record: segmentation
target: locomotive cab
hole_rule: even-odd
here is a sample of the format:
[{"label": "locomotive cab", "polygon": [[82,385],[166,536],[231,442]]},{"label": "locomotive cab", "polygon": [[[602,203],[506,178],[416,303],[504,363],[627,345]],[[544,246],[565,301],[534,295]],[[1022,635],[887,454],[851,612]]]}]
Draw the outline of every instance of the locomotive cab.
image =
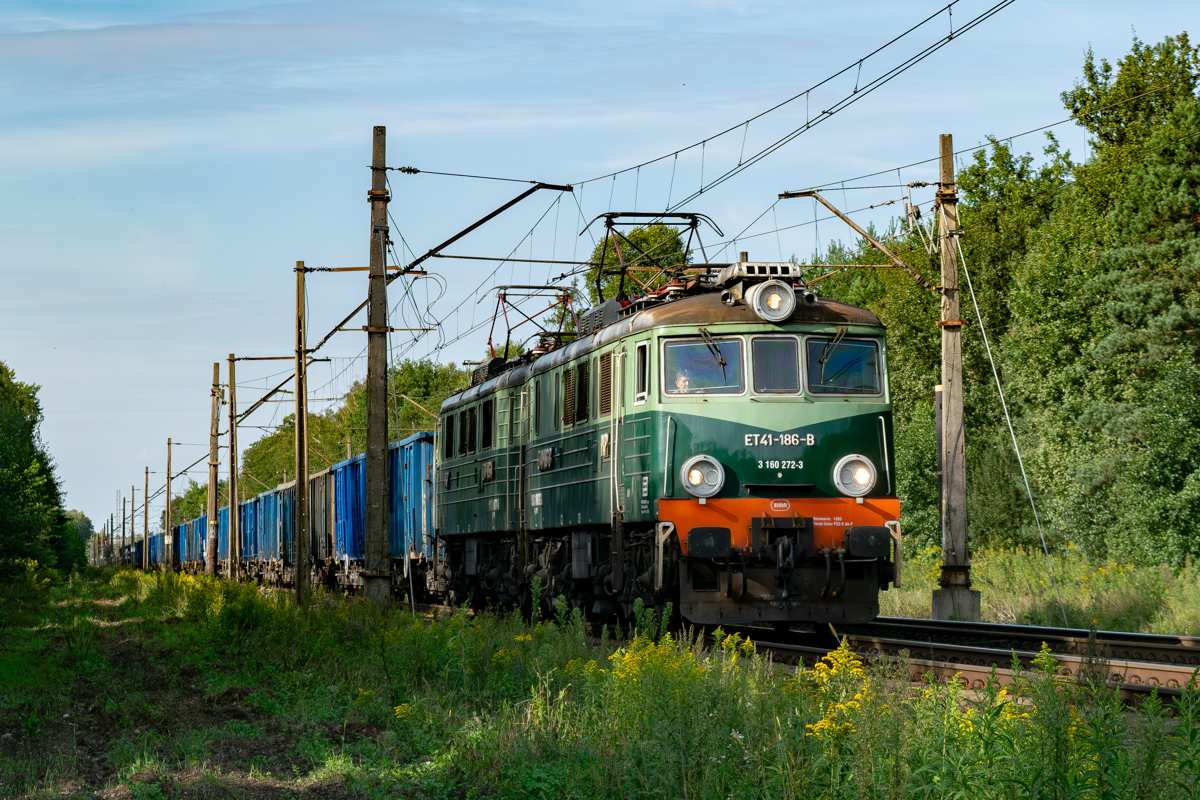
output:
[{"label": "locomotive cab", "polygon": [[664,421],[663,488],[658,504],[658,520],[672,529],[679,541],[681,613],[692,621],[704,624],[806,621],[863,621],[878,614],[877,593],[893,579],[892,531],[898,532],[899,504],[895,496],[890,404],[887,396],[884,331],[872,324],[817,324],[791,321],[770,326],[708,325],[699,336],[663,331],[660,346],[660,406]]}]

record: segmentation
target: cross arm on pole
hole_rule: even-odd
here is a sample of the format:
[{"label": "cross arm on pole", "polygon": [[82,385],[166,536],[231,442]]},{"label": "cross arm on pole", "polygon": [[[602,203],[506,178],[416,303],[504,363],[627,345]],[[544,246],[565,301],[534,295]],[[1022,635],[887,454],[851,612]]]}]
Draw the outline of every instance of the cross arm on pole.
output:
[{"label": "cross arm on pole", "polygon": [[923,287],[931,290],[935,289],[924,278],[864,229],[855,223],[846,215],[829,202],[818,192],[814,190],[804,190],[806,191],[785,192],[778,194],[779,199],[790,199],[806,197],[811,197],[819,202],[853,229],[873,246],[880,251],[898,266],[907,272]]},{"label": "cross arm on pole", "polygon": [[[429,258],[435,256],[442,250],[541,189],[549,189],[564,192],[573,192],[573,187],[569,185],[557,185],[542,183],[538,183],[518,196],[478,220],[427,252],[410,263],[408,269],[410,270]],[[389,283],[396,278],[399,274],[388,276]]]},{"label": "cross arm on pole", "polygon": [[[573,186],[539,183],[511,200],[414,260],[403,270],[387,276],[385,286],[402,275],[420,273],[414,269],[417,265],[430,258],[438,255],[440,251],[541,189],[549,189],[557,191],[573,192]],[[316,352],[334,335],[367,306],[369,300],[364,300],[314,346],[309,352]]]}]

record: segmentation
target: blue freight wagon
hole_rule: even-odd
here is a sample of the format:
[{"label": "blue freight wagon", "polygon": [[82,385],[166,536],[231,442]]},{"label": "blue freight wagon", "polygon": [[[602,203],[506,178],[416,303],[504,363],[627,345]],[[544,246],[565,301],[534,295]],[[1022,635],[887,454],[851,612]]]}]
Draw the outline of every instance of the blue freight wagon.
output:
[{"label": "blue freight wagon", "polygon": [[433,433],[421,432],[389,447],[389,513],[390,551],[393,558],[416,557],[432,559],[434,554],[433,497]]},{"label": "blue freight wagon", "polygon": [[219,509],[218,514],[218,550],[217,557],[219,561],[224,561],[228,559],[229,555],[228,545],[229,523],[229,507],[226,506]]},{"label": "blue freight wagon", "polygon": [[[365,509],[365,455],[358,455],[309,476],[310,552],[316,581],[353,587],[361,586],[364,553]],[[387,456],[388,477],[389,551],[394,562],[393,573],[399,578],[408,574],[406,565],[422,567],[436,558],[435,519],[434,434],[425,431],[389,446]],[[295,481],[261,493],[237,505],[242,573],[270,584],[290,583],[295,562]],[[180,569],[203,571],[207,555],[208,515],[176,525],[170,535],[177,555],[173,560]],[[218,570],[225,570],[230,553],[229,506],[219,509],[217,530]],[[166,563],[162,533],[150,538],[150,562],[157,566]],[[408,590],[408,580],[402,580],[404,592]]]},{"label": "blue freight wagon", "polygon": [[360,455],[337,464],[331,468],[335,476],[335,534],[334,557],[339,562],[361,560],[364,556],[365,481],[364,476],[365,455]]}]

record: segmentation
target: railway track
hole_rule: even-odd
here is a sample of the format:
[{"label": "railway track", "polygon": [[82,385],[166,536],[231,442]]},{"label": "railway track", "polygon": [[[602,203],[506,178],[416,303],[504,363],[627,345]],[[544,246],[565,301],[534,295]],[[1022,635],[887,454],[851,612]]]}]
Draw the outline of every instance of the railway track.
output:
[{"label": "railway track", "polygon": [[[1165,636],[1101,631],[1090,644],[1088,630],[893,618],[881,618],[871,624],[836,627],[831,633],[846,639],[851,649],[862,656],[897,658],[906,652],[910,680],[916,682],[931,679],[942,681],[958,676],[969,689],[982,689],[991,678],[1006,686],[1017,681],[1021,672],[1030,669],[1044,642],[1055,656],[1059,676],[1079,679],[1090,668],[1104,670],[1109,687],[1117,688],[1123,701],[1136,704],[1156,689],[1167,702],[1180,693],[1200,666],[1200,637]],[[738,630],[752,637],[758,647],[782,662],[813,664],[834,647],[835,637],[785,636],[756,629]]]},{"label": "railway track", "polygon": [[[730,633],[739,632],[753,639],[757,647],[782,663],[813,665],[845,636],[852,650],[863,656],[897,658],[906,652],[910,681],[945,680],[958,676],[969,689],[982,689],[990,679],[1009,686],[1017,681],[1021,672],[1031,668],[1044,643],[1056,657],[1059,676],[1079,679],[1088,667],[1105,669],[1108,686],[1118,689],[1121,699],[1133,705],[1145,699],[1155,688],[1168,704],[1185,687],[1200,667],[1200,637],[1174,636],[1098,631],[1092,641],[1089,630],[883,617],[869,624],[831,627],[830,635],[789,635],[758,628],[729,628]],[[414,611],[429,620],[452,612],[450,606],[416,603]]]},{"label": "railway track", "polygon": [[[1055,655],[1088,656],[1089,631],[1078,629],[883,617],[873,622],[865,625],[839,627],[837,632],[858,637],[877,637],[925,642],[942,642],[1010,650],[1038,652],[1044,642]],[[1105,631],[1096,631],[1095,643],[1108,658],[1138,662],[1147,662],[1195,668],[1200,665],[1200,637],[1159,635]]]}]

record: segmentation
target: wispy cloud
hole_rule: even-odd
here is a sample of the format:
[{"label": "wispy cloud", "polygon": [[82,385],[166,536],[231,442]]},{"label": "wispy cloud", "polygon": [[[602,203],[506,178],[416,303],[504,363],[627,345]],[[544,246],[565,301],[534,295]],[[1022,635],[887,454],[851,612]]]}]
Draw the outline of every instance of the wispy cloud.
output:
[{"label": "wispy cloud", "polygon": [[[469,134],[480,130],[555,129],[647,124],[659,116],[678,112],[698,94],[676,91],[690,80],[722,89],[754,69],[738,53],[739,42],[749,45],[749,35],[631,25],[622,17],[601,16],[588,25],[556,18],[528,19],[502,7],[305,3],[191,14],[188,18],[86,25],[0,35],[0,107],[0,144],[23,159],[135,157],[150,147],[209,147],[254,149],[336,141],[351,120],[393,109],[413,135]],[[817,37],[754,34],[755,47],[821,47]],[[664,85],[660,101],[635,107],[625,97],[656,83]],[[728,66],[715,66],[711,55],[729,53]],[[746,96],[743,88],[725,94]]]}]

